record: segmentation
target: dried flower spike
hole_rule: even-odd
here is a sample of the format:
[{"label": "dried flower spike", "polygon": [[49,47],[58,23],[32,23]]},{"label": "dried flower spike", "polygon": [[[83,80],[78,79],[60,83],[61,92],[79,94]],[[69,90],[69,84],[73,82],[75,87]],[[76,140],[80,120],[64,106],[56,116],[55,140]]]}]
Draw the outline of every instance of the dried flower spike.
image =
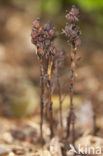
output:
[{"label": "dried flower spike", "polygon": [[[54,27],[51,22],[49,22],[43,26],[41,26],[41,23],[39,18],[38,18],[33,22],[32,27],[32,31],[31,35],[32,39],[32,43],[37,47],[37,55],[39,60],[40,66],[40,72],[41,76],[40,77],[41,93],[41,122],[40,127],[41,135],[41,139],[43,138],[42,133],[43,118],[44,112],[44,104],[45,88],[45,75],[48,75],[48,79],[47,82],[49,91],[49,95],[48,99],[49,103],[49,115],[50,121],[51,137],[53,134],[53,116],[52,112],[51,89],[51,77],[52,73],[53,57],[54,56],[56,51],[54,45],[53,46],[53,41],[55,34]],[[47,67],[44,66],[47,65]]]},{"label": "dried flower spike", "polygon": [[71,46],[71,67],[70,84],[69,88],[70,90],[70,112],[68,116],[67,123],[67,137],[69,137],[70,131],[70,126],[72,126],[72,144],[74,144],[75,138],[75,133],[74,128],[75,120],[74,107],[73,102],[74,86],[74,82],[77,75],[76,70],[76,65],[78,60],[79,60],[77,56],[77,50],[81,43],[80,36],[80,32],[77,22],[78,24],[79,18],[79,9],[75,6],[73,5],[71,10],[68,12],[67,13],[66,18],[68,21],[68,22],[65,27],[65,30],[63,30],[63,33],[67,36],[68,40],[68,42]]}]

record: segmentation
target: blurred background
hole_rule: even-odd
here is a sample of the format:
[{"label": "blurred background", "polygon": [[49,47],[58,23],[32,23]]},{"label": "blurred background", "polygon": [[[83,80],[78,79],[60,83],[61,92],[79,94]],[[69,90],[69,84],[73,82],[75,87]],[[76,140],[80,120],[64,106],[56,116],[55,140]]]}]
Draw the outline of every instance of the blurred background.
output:
[{"label": "blurred background", "polygon": [[[82,58],[77,68],[78,76],[75,86],[75,93],[74,102],[76,105],[80,105],[84,104],[87,109],[92,107],[95,112],[99,115],[102,115],[103,105],[103,68],[102,70],[103,62],[103,0],[40,0],[0,0],[0,114],[8,117],[15,116],[19,117],[36,113],[39,111],[39,92],[40,94],[39,85],[39,68],[37,59],[35,54],[34,47],[31,42],[31,36],[32,22],[35,18],[40,17],[43,24],[49,20],[53,22],[55,26],[57,31],[60,32],[65,25],[66,21],[65,16],[66,10],[69,10],[74,3],[79,7],[80,11],[80,27],[82,34],[82,43],[79,54]],[[56,40],[56,44],[58,48],[61,47],[69,54],[68,46],[65,38],[60,38]],[[66,105],[69,101],[69,97],[67,97],[64,102],[64,108]],[[64,72],[63,74],[65,78],[69,73]],[[57,99],[55,94],[54,98],[56,106]],[[82,113],[85,110],[81,109]]]}]

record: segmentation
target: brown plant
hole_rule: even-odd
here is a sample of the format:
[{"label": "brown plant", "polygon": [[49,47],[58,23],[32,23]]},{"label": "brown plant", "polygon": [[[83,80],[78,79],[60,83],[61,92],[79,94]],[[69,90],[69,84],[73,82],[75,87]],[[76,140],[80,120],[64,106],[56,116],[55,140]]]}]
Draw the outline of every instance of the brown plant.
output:
[{"label": "brown plant", "polygon": [[[37,49],[37,54],[40,65],[40,78],[41,96],[41,122],[40,126],[41,136],[41,140],[43,137],[42,131],[43,119],[44,113],[45,99],[44,101],[45,95],[45,78],[47,74],[47,86],[49,94],[48,99],[48,104],[46,106],[46,110],[48,114],[50,122],[51,138],[53,135],[53,119],[52,104],[53,104],[51,100],[51,79],[52,73],[53,57],[55,54],[55,47],[53,45],[53,41],[55,34],[54,30],[54,26],[49,22],[43,26],[41,26],[40,19],[38,18],[35,20],[34,21],[32,27],[32,31],[31,35],[32,39],[32,43],[36,45]],[[48,108],[49,106],[49,109]],[[49,111],[49,114],[48,112]]]},{"label": "brown plant", "polygon": [[66,18],[68,21],[68,22],[65,27],[65,31],[64,29],[63,32],[68,38],[69,39],[68,42],[71,46],[71,69],[70,74],[71,72],[70,79],[70,88],[69,86],[70,90],[70,110],[67,120],[67,137],[69,137],[70,133],[70,126],[72,126],[72,144],[74,144],[75,140],[75,118],[77,117],[75,117],[73,101],[74,89],[74,82],[77,75],[76,71],[76,67],[77,61],[78,61],[80,57],[77,57],[77,50],[80,45],[81,42],[80,37],[80,31],[77,23],[79,20],[79,9],[75,6],[73,5],[71,10],[68,12],[67,10]]}]

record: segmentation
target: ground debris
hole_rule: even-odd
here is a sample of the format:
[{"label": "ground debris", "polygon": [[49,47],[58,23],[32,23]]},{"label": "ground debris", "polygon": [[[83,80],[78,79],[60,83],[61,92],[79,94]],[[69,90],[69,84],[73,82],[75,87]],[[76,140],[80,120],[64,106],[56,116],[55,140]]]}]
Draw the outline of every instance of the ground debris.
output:
[{"label": "ground debris", "polygon": [[11,151],[11,150],[4,146],[0,145],[0,156],[7,156]]},{"label": "ground debris", "polygon": [[52,139],[50,143],[50,150],[51,156],[62,156],[61,147],[61,145],[59,141],[59,138],[56,137]]}]

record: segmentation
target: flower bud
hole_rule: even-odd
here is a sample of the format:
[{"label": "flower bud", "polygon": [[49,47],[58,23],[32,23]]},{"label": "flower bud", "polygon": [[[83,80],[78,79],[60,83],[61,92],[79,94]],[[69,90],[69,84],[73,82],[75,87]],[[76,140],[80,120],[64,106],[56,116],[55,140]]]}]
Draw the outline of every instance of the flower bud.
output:
[{"label": "flower bud", "polygon": [[40,48],[38,50],[38,55],[43,56],[44,54],[44,50]]},{"label": "flower bud", "polygon": [[32,22],[34,23],[32,23],[34,28],[39,29],[41,25],[40,23],[40,19],[38,17],[37,19]]}]

